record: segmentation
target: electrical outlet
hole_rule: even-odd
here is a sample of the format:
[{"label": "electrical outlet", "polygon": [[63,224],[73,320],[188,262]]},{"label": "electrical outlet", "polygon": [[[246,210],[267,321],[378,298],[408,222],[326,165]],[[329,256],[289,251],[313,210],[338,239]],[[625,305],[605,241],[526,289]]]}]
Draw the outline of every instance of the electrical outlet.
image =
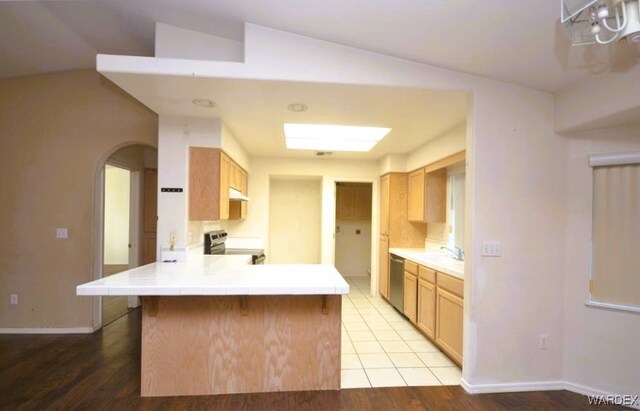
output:
[{"label": "electrical outlet", "polygon": [[64,239],[68,238],[68,228],[56,228],[56,238],[59,239]]},{"label": "electrical outlet", "polygon": [[18,303],[18,295],[16,294],[11,294],[10,297],[10,304],[13,305],[17,305]]},{"label": "electrical outlet", "polygon": [[539,349],[542,350],[548,350],[548,345],[547,340],[548,336],[546,335],[540,335],[539,338]]},{"label": "electrical outlet", "polygon": [[497,257],[501,256],[501,243],[497,241],[485,241],[487,242],[482,242],[482,246],[481,255],[484,256],[493,257]]}]

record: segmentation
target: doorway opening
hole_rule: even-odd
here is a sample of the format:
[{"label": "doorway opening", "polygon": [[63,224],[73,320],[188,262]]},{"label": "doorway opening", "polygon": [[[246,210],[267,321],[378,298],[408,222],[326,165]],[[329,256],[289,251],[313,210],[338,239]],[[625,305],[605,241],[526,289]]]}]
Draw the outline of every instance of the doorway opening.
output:
[{"label": "doorway opening", "polygon": [[[98,207],[96,219],[98,226],[97,234],[98,254],[96,260],[96,278],[107,277],[135,267],[156,261],[157,186],[157,148],[139,144],[132,144],[118,149],[108,155],[98,170],[96,198]],[[99,299],[94,324],[95,328],[107,325],[140,305],[138,297],[106,296]]]},{"label": "doorway opening", "polygon": [[[130,268],[130,263],[135,263],[130,255],[131,248],[130,237],[131,178],[133,174],[127,169],[107,164],[105,168],[104,235],[103,278],[126,270]],[[119,296],[109,296],[103,298],[102,315],[102,323],[106,325],[128,312],[129,310],[127,297]]]},{"label": "doorway opening", "polygon": [[335,267],[343,277],[356,279],[362,284],[371,284],[372,224],[372,183],[352,182],[336,182],[335,249]]}]

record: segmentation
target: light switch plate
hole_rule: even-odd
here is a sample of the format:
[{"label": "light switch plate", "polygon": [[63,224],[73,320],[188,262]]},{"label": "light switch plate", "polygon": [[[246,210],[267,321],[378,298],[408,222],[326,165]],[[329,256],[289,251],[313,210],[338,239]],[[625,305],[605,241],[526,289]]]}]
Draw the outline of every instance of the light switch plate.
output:
[{"label": "light switch plate", "polygon": [[501,243],[497,241],[485,241],[487,242],[482,242],[482,247],[481,254],[482,256],[493,257],[497,257],[501,256]]},{"label": "light switch plate", "polygon": [[66,228],[56,228],[56,238],[59,239],[64,239],[68,238],[68,229]]}]

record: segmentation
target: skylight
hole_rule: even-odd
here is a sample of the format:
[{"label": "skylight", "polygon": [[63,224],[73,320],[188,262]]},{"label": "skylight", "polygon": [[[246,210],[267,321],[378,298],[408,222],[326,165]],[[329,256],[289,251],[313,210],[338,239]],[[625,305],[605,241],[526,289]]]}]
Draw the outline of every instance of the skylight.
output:
[{"label": "skylight", "polygon": [[286,147],[290,149],[333,151],[358,151],[365,152],[370,150],[390,132],[390,128],[356,126],[326,125],[311,124],[285,123],[284,128]]}]

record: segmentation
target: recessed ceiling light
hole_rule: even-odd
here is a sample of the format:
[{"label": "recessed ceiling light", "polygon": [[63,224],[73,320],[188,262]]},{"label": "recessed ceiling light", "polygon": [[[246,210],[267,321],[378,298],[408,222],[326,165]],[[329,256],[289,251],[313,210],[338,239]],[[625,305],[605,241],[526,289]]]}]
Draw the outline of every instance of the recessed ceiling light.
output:
[{"label": "recessed ceiling light", "polygon": [[302,124],[284,123],[284,130],[287,148],[292,149],[331,151],[369,151],[390,132],[390,128],[373,127],[330,125]]},{"label": "recessed ceiling light", "polygon": [[192,100],[192,103],[197,106],[205,108],[215,108],[217,104],[213,101],[209,99],[205,99],[199,98],[201,99],[196,99]]},{"label": "recessed ceiling light", "polygon": [[292,103],[287,106],[287,109],[294,112],[303,112],[308,110],[308,106],[304,104],[300,103]]}]

